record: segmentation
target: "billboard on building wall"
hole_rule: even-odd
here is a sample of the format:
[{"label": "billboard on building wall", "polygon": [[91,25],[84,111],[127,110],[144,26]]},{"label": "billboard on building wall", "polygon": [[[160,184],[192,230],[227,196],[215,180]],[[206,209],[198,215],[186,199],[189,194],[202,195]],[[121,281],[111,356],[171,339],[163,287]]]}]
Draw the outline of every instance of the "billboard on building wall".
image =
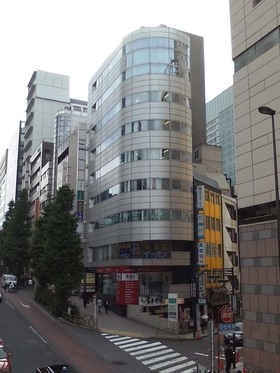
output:
[{"label": "billboard on building wall", "polygon": [[205,275],[206,274],[202,273],[198,276],[198,295],[199,299],[205,299],[206,297],[206,288]]},{"label": "billboard on building wall", "polygon": [[197,185],[196,191],[196,195],[197,199],[196,208],[199,210],[203,210],[204,208],[204,186],[202,185],[198,186]]},{"label": "billboard on building wall", "polygon": [[205,266],[205,253],[204,242],[199,242],[198,245],[198,265],[201,266]]},{"label": "billboard on building wall", "polygon": [[76,216],[77,214],[77,220],[79,221],[83,221],[84,209],[84,202],[82,201],[78,201],[77,204],[77,211]]},{"label": "billboard on building wall", "polygon": [[198,239],[204,239],[204,213],[198,213],[197,216],[197,235]]},{"label": "billboard on building wall", "polygon": [[80,291],[82,292],[84,291],[89,292],[95,292],[95,281],[96,283],[95,273],[86,273],[84,278],[81,280]]},{"label": "billboard on building wall", "polygon": [[116,304],[120,305],[137,304],[139,303],[138,279],[138,273],[117,273],[116,280]]}]

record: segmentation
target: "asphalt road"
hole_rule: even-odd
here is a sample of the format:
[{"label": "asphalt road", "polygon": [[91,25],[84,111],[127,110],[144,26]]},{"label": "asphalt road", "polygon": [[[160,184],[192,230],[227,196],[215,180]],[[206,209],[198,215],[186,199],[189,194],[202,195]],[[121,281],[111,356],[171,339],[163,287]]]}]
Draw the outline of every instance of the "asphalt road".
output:
[{"label": "asphalt road", "polygon": [[[193,364],[198,363],[208,367],[209,363],[208,357],[209,339],[176,341],[159,340],[135,341],[129,338],[123,341],[116,336],[103,335],[98,332],[68,325],[52,317],[43,309],[34,302],[32,292],[28,290],[21,290],[15,294],[4,294],[4,298],[0,306],[0,336],[5,341],[8,351],[12,353],[13,373],[29,373],[34,372],[38,366],[65,362],[74,366],[79,373],[116,373],[140,373],[151,372],[151,363],[163,368],[153,369],[155,373],[165,369],[165,364],[169,364],[167,370],[172,371],[171,361],[166,354],[164,362],[159,362],[159,358],[154,356],[153,350],[162,349],[161,355],[169,353],[174,357],[175,361],[174,365],[185,365],[187,369],[193,367]],[[137,344],[146,343],[147,351],[142,356],[137,352]],[[149,368],[145,365],[145,361],[151,361]],[[215,335],[215,346],[217,341]],[[136,347],[132,347],[135,343]]]},{"label": "asphalt road", "polygon": [[13,373],[28,373],[35,372],[36,368],[44,365],[65,362],[74,366],[79,373],[114,373],[118,372],[125,373],[144,373],[149,371],[140,363],[104,338],[100,333],[93,331],[79,328],[68,325],[52,317],[34,302],[28,293],[28,290],[21,290],[15,294],[3,293],[3,300],[0,306],[0,337],[4,340],[7,350],[13,354],[12,361]]}]

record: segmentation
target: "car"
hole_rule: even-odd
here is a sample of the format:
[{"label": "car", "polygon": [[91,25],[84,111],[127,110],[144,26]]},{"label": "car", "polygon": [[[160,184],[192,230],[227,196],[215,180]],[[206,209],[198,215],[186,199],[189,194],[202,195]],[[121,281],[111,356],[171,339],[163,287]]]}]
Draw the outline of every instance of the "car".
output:
[{"label": "car", "polygon": [[[233,345],[233,339],[235,339],[235,346],[239,346],[242,347],[243,345],[243,324],[242,322],[238,322],[236,323],[235,324],[235,333],[233,333],[231,332],[224,335],[224,343],[228,345]],[[235,337],[232,335],[235,334]]]},{"label": "car", "polygon": [[[36,371],[36,373],[78,373],[73,367],[67,364],[57,364],[55,365],[49,365],[41,368],[37,368]],[[65,368],[67,369],[64,369]]]},{"label": "car", "polygon": [[12,371],[11,362],[10,358],[12,355],[12,354],[7,352],[4,346],[2,339],[0,337],[0,371],[1,373],[4,372],[11,373]]},{"label": "car", "polygon": [[5,288],[11,283],[15,284],[13,285],[16,286],[17,284],[17,277],[15,275],[11,274],[3,274],[2,277],[2,287]]}]

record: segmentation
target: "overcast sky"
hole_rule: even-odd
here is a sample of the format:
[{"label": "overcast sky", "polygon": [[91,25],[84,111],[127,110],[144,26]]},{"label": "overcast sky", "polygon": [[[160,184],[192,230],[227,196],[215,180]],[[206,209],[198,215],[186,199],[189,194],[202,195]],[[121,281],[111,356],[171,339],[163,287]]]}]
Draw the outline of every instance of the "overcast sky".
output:
[{"label": "overcast sky", "polygon": [[232,85],[233,67],[231,56],[231,47],[229,9],[229,0],[179,0],[175,1],[161,0],[81,0],[77,1],[71,0],[2,0],[0,6],[0,46],[1,50],[0,79],[1,130],[0,143],[0,161],[9,146],[20,120],[25,120],[27,85],[34,70],[43,70],[70,76],[70,97],[87,101],[87,89],[90,78],[126,35],[142,26],[152,27],[164,24],[170,27],[198,35],[204,38],[206,97],[207,102]]}]

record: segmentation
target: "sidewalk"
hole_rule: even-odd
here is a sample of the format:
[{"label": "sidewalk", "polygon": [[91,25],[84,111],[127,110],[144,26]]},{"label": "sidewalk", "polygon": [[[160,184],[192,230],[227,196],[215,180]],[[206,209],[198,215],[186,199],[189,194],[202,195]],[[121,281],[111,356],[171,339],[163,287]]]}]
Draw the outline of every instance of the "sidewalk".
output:
[{"label": "sidewalk", "polygon": [[[150,326],[145,324],[119,315],[109,310],[107,315],[104,310],[106,309],[102,308],[102,313],[97,315],[97,326],[99,331],[103,333],[113,334],[117,334],[121,336],[128,336],[148,339],[153,338],[157,338],[162,337],[161,330],[155,327]],[[79,307],[81,315],[94,315],[94,306],[92,302],[88,303],[86,308],[84,308],[82,298],[78,296],[74,296],[71,298],[71,302]],[[170,334],[169,336],[175,336]]]}]

